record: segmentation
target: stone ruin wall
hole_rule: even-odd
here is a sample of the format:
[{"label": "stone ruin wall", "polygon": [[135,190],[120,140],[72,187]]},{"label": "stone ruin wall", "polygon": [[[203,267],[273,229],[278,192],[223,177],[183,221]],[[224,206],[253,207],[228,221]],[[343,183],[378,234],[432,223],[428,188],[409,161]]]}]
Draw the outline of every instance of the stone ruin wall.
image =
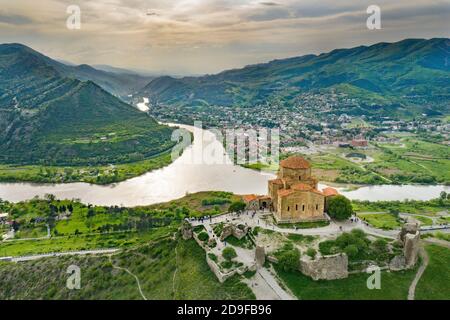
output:
[{"label": "stone ruin wall", "polygon": [[303,256],[300,260],[300,266],[299,268],[302,273],[310,277],[315,280],[331,280],[347,278],[348,276],[348,259],[347,254],[343,253],[341,254],[331,255],[327,256],[319,257],[313,260],[307,256]]}]

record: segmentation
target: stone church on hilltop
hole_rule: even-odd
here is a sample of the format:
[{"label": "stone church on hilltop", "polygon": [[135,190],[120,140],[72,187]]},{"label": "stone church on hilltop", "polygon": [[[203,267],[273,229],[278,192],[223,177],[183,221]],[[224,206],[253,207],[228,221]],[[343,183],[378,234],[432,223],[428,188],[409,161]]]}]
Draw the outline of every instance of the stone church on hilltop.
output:
[{"label": "stone church on hilltop", "polygon": [[318,182],[316,178],[312,176],[310,163],[300,156],[292,156],[280,162],[280,167],[277,178],[268,182],[269,196],[262,196],[248,195],[243,198],[249,209],[263,209],[267,208],[272,211],[277,222],[281,223],[285,222],[289,223],[307,221],[314,221],[326,219],[325,213],[327,208],[327,200],[339,194],[335,188],[326,188],[321,191],[318,190]]}]

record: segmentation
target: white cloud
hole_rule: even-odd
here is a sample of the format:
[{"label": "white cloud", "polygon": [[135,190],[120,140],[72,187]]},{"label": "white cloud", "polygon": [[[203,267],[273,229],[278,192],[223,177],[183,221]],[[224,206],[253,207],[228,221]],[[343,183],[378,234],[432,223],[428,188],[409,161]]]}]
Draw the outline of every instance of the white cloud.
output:
[{"label": "white cloud", "polygon": [[396,1],[384,0],[376,1],[382,11],[383,29],[379,31],[368,31],[365,26],[367,15],[365,10],[373,1],[333,0],[324,0],[319,3],[315,0],[277,0],[273,1],[245,0],[77,0],[82,12],[82,28],[78,32],[65,29],[66,7],[74,2],[70,0],[41,0],[37,3],[29,0],[0,0],[0,42],[22,42],[52,56],[79,63],[106,64],[175,73],[184,72],[197,73],[210,72],[283,57],[326,51],[338,47],[347,47],[383,41],[393,41],[408,37],[449,37],[450,6],[448,0],[402,0]]}]

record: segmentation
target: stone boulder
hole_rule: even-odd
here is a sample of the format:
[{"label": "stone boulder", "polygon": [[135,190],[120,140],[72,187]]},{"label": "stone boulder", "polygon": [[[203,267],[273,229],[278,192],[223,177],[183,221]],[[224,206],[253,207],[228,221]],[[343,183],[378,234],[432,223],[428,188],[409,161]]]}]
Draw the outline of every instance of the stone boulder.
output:
[{"label": "stone boulder", "polygon": [[308,256],[302,256],[300,260],[300,271],[304,274],[310,277],[314,280],[331,280],[347,278],[348,276],[348,256],[344,253],[339,254],[317,257],[314,259],[312,259]]},{"label": "stone boulder", "polygon": [[406,268],[406,259],[404,255],[397,255],[390,261],[389,265],[389,269],[393,271],[397,271],[402,270]]}]

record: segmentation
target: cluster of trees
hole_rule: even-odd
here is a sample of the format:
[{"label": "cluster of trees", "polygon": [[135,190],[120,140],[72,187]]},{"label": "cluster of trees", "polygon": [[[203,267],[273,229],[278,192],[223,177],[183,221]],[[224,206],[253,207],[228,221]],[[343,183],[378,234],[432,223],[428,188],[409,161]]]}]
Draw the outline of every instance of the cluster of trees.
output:
[{"label": "cluster of trees", "polygon": [[387,260],[389,256],[388,243],[385,239],[378,239],[372,242],[362,230],[358,229],[355,229],[348,233],[344,233],[337,237],[336,240],[327,240],[319,243],[319,249],[322,255],[327,255],[339,253],[346,253],[351,261],[374,260],[379,261],[383,261]]}]

